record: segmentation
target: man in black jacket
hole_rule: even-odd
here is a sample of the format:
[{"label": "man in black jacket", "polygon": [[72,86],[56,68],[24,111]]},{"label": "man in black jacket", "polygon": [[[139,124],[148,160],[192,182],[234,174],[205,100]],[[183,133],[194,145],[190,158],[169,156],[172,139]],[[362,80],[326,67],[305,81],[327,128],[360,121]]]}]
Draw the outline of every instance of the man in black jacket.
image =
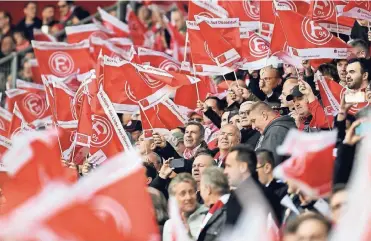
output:
[{"label": "man in black jacket", "polygon": [[239,114],[241,121],[241,126],[243,127],[241,130],[241,143],[248,144],[252,146],[253,147],[255,147],[260,137],[260,133],[257,131],[252,129],[251,122],[249,118],[249,113],[251,108],[254,103],[255,102],[247,101],[243,103],[242,103],[239,110]]},{"label": "man in black jacket", "polygon": [[286,157],[281,156],[277,154],[276,150],[278,146],[282,144],[288,132],[292,128],[297,128],[294,119],[289,116],[281,116],[275,111],[265,102],[256,102],[251,108],[249,115],[250,120],[253,128],[261,133],[261,136],[254,150],[265,149],[271,151],[274,156],[274,160],[276,161],[275,166],[279,164],[284,161]]},{"label": "man in black jacket", "polygon": [[238,145],[231,150],[226,159],[226,164],[224,172],[228,179],[230,186],[237,188],[231,192],[231,195],[226,205],[227,209],[227,218],[226,223],[229,225],[234,225],[237,221],[242,211],[242,207],[249,207],[248,203],[241,204],[246,200],[242,197],[250,195],[248,194],[254,195],[256,191],[252,187],[256,187],[260,193],[264,195],[266,199],[273,211],[273,213],[277,220],[282,220],[282,214],[283,210],[280,204],[279,198],[266,188],[259,183],[256,170],[257,160],[256,155],[253,149],[247,146],[242,145]]},{"label": "man in black jacket", "polygon": [[31,1],[26,3],[23,11],[24,11],[25,18],[20,21],[17,26],[16,29],[23,32],[25,36],[28,40],[32,40],[33,38],[33,29],[40,29],[42,25],[42,21],[38,18],[36,17],[37,7],[36,2]]},{"label": "man in black jacket", "polygon": [[229,188],[228,181],[226,177],[223,173],[222,169],[215,167],[210,167],[205,169],[202,176],[200,186],[201,195],[204,201],[205,206],[211,208],[203,221],[201,231],[197,241],[212,241],[216,239],[222,231],[226,222],[227,214],[226,204],[230,196],[229,192]]}]

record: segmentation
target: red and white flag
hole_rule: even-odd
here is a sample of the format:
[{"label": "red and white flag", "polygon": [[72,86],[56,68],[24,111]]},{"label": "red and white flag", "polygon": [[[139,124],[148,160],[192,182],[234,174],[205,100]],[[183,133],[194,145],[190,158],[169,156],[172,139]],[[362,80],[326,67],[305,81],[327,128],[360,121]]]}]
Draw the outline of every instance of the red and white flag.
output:
[{"label": "red and white flag", "polygon": [[180,71],[181,63],[175,59],[174,59],[168,55],[163,52],[156,51],[144,48],[139,47],[138,50],[138,55],[142,65],[149,65],[167,71]]},{"label": "red and white flag", "polygon": [[241,27],[246,28],[250,31],[254,31],[258,29],[259,29],[260,13],[260,2],[262,1],[256,0],[243,1],[225,0],[221,0],[217,2],[221,6],[228,12],[228,17],[233,18],[239,18],[240,23]]},{"label": "red and white flag", "polygon": [[188,20],[190,21],[194,21],[196,15],[205,17],[210,18],[227,18],[229,15],[228,11],[221,6],[216,4],[215,3],[211,1],[201,0],[191,0],[190,2],[189,0],[188,15]]},{"label": "red and white flag", "polygon": [[41,77],[41,75],[39,67],[37,60],[38,59],[30,59],[29,62],[31,66],[32,76],[32,81],[37,84],[41,84],[43,83]]},{"label": "red and white flag", "polygon": [[340,12],[340,16],[344,16],[352,18],[365,20],[370,21],[371,21],[371,5],[370,1],[360,1],[352,0],[354,1],[349,1],[347,5],[344,8],[341,6],[338,7],[338,11]]},{"label": "red and white flag", "polygon": [[73,101],[75,96],[75,92],[72,91],[61,81],[54,79],[53,83],[53,88],[54,94],[53,92],[55,110],[56,112],[57,121],[60,122],[66,122],[70,121],[75,120],[77,119],[78,113],[75,113],[73,107]]},{"label": "red and white flag", "polygon": [[[111,41],[110,40],[110,39],[105,40],[98,37],[93,36],[90,40],[91,41],[92,53],[92,58],[97,60],[101,51],[103,56],[105,55],[108,56],[112,58],[122,58],[128,61],[131,61],[135,52],[133,48],[120,48],[119,46],[115,45],[115,42]],[[132,45],[131,40],[130,40],[126,38],[119,38],[120,42],[123,44],[128,44],[125,46],[130,46]]]},{"label": "red and white flag", "polygon": [[39,41],[54,42],[58,42],[56,38],[53,36],[49,34],[45,33],[39,29],[33,29],[33,33],[34,39],[35,41]]},{"label": "red and white flag", "polygon": [[289,180],[296,183],[303,192],[312,197],[324,197],[330,194],[332,190],[333,171],[335,162],[335,158],[333,154],[337,138],[337,131],[326,131],[315,133],[311,133],[301,132],[295,129],[291,129],[285,139],[282,145],[277,148],[277,152],[281,155],[291,155],[291,157],[279,165],[274,170],[274,176],[280,179]]},{"label": "red and white flag", "polygon": [[84,40],[89,39],[94,36],[94,37],[98,37],[102,39],[107,39],[111,37],[114,33],[114,32],[107,29],[102,26],[100,28],[97,24],[94,23],[90,24],[86,24],[74,26],[67,26],[65,29],[67,37],[67,42],[71,44],[74,43],[78,43]]},{"label": "red and white flag", "polygon": [[4,194],[7,200],[4,211],[7,212],[21,204],[29,198],[36,194],[46,185],[50,182],[58,180],[68,182],[64,175],[64,170],[61,163],[57,137],[57,133],[52,131],[33,131],[18,136],[13,139],[12,146],[9,150],[3,157],[3,163],[10,178],[4,185],[2,188]]},{"label": "red and white flag", "polygon": [[267,37],[265,38],[270,39],[273,32],[274,24],[275,20],[275,16],[277,16],[277,10],[291,10],[298,13],[302,15],[306,15],[309,8],[309,4],[305,1],[279,0],[275,1],[271,0],[267,0],[263,1],[260,1],[260,27],[259,31],[261,35]]},{"label": "red and white flag", "polygon": [[371,239],[371,232],[370,228],[371,222],[371,207],[367,204],[371,197],[371,178],[370,174],[371,168],[371,151],[370,147],[371,143],[369,132],[368,134],[359,144],[361,148],[357,147],[358,150],[352,171],[351,177],[346,189],[347,195],[346,208],[341,209],[341,216],[339,221],[332,230],[334,230],[330,236],[330,241],[345,241],[349,240],[366,241]]},{"label": "red and white flag", "polygon": [[[163,19],[163,20],[169,33],[171,37],[171,41],[170,46],[172,53],[172,55],[174,59],[179,61],[183,59],[184,59],[184,52],[186,47],[185,36],[178,31],[175,26],[171,23],[170,22],[164,14]],[[186,52],[186,53],[188,57],[189,52],[188,48]]]},{"label": "red and white flag", "polygon": [[349,17],[339,16],[338,10],[344,8],[347,3],[344,1],[327,1],[315,0],[310,2],[310,7],[308,12],[308,16],[325,28],[329,31],[347,35],[349,36],[355,20]]},{"label": "red and white flag", "polygon": [[330,58],[337,59],[346,59],[348,55],[349,46],[344,42],[330,33],[330,32],[308,17],[303,16],[290,10],[285,10],[281,11],[277,11],[280,21],[276,21],[275,25],[280,24],[285,34],[289,51],[291,55],[297,56],[306,59]]},{"label": "red and white flag", "polygon": [[129,37],[130,35],[129,26],[115,17],[111,15],[104,10],[102,8],[98,7],[98,11],[102,19],[103,23],[104,26],[114,32],[116,37]]},{"label": "red and white flag", "polygon": [[233,68],[235,63],[240,59],[240,55],[241,43],[239,29],[239,19],[236,18],[232,19],[229,18],[225,19],[211,19],[201,16],[195,16],[196,22],[204,39],[211,56],[212,56],[217,65],[221,67],[225,66]]},{"label": "red and white flag", "polygon": [[8,132],[12,116],[12,114],[7,110],[1,107],[0,108],[0,136],[8,137],[7,136]]},{"label": "red and white flag", "polygon": [[211,53],[207,44],[202,35],[199,27],[195,21],[186,21],[189,40],[189,44],[191,53],[191,57],[195,74],[204,76],[225,74],[233,71],[233,69],[226,67],[220,67],[218,66],[214,56]]},{"label": "red and white flag", "polygon": [[95,62],[90,56],[89,47],[90,47],[88,39],[79,43],[69,44],[60,42],[56,43],[33,41],[32,40],[32,44],[38,63],[45,63],[39,66],[41,74],[50,74],[54,75],[58,77],[66,77],[76,73],[81,74],[85,73],[94,68]]},{"label": "red and white flag", "polygon": [[92,117],[91,115],[92,123],[92,127],[90,147],[90,154],[89,161],[92,163],[101,163],[105,161],[109,158],[121,152],[126,151],[132,149],[132,145],[128,135],[124,129],[108,96],[104,91],[103,88],[100,88],[96,96],[92,100],[91,105]]}]

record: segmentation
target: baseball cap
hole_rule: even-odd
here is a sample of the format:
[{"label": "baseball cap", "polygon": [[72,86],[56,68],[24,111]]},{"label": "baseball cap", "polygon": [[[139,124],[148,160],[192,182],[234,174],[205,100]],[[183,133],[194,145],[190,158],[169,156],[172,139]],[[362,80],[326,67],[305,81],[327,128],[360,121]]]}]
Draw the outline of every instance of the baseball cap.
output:
[{"label": "baseball cap", "polygon": [[291,94],[286,97],[287,102],[288,101],[292,101],[294,98],[295,97],[302,97],[303,95],[303,94],[299,89],[299,85],[298,85],[294,87]]},{"label": "baseball cap", "polygon": [[184,134],[180,132],[175,132],[170,135],[168,140],[169,142],[174,148],[178,146],[179,143],[184,141]]},{"label": "baseball cap", "polygon": [[137,120],[132,120],[130,121],[125,125],[124,126],[125,131],[130,132],[138,131],[142,131],[142,125],[141,121]]}]

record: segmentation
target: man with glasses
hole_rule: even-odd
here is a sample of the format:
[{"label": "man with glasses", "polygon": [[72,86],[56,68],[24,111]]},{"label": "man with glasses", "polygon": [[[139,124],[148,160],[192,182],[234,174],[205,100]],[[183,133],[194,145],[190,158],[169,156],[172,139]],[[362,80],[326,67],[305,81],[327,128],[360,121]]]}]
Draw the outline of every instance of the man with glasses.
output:
[{"label": "man with glasses", "polygon": [[257,131],[252,129],[251,122],[249,118],[249,112],[252,106],[255,102],[249,101],[245,101],[247,102],[242,103],[239,110],[239,114],[241,122],[242,129],[240,130],[241,134],[241,143],[248,144],[252,146],[253,147],[255,147],[260,137],[260,133]]},{"label": "man with glasses", "polygon": [[281,181],[274,178],[273,175],[273,170],[275,166],[274,157],[272,152],[267,150],[261,149],[256,152],[257,156],[257,165],[256,170],[258,174],[259,182],[272,192],[277,195],[280,199],[281,200],[287,193],[287,185]]},{"label": "man with glasses", "polygon": [[280,102],[279,98],[281,94],[282,90],[281,83],[282,83],[282,79],[278,70],[272,67],[266,67],[260,70],[260,78],[259,85],[260,89],[264,92],[266,96],[265,101],[271,105],[278,106],[280,106]]}]

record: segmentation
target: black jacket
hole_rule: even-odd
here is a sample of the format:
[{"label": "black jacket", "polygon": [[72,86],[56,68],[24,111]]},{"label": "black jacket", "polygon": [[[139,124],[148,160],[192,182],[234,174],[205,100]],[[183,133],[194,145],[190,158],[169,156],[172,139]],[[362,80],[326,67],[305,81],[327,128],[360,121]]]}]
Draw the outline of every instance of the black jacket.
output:
[{"label": "black jacket", "polygon": [[209,107],[205,113],[204,111],[205,116],[217,127],[220,129],[221,127],[221,117]]},{"label": "black jacket", "polygon": [[254,148],[256,145],[260,137],[260,133],[257,131],[250,128],[244,128],[240,130],[241,134],[241,143],[250,145]]},{"label": "black jacket", "polygon": [[21,20],[18,24],[16,28],[18,30],[23,32],[25,36],[28,40],[32,40],[33,38],[33,29],[40,29],[42,25],[42,21],[39,18],[35,17],[34,20],[33,24],[29,25],[26,25],[25,20],[26,19]]},{"label": "black jacket", "polygon": [[290,128],[296,128],[295,122],[293,118],[289,116],[282,116],[272,121],[264,130],[255,148],[255,150],[261,149],[265,149],[270,151],[274,154],[275,166],[276,166],[282,162],[286,159],[286,157],[278,155],[276,151],[277,147],[282,144]]},{"label": "black jacket", "polygon": [[215,212],[211,217],[205,226],[201,231],[197,240],[198,241],[213,241],[217,239],[220,235],[221,231],[222,232],[226,222],[227,216],[227,209],[225,205],[224,206],[216,211]]},{"label": "black jacket", "polygon": [[340,184],[338,183],[346,184],[348,181],[352,171],[354,161],[356,146],[351,146],[346,144],[340,143],[342,144],[338,145],[337,154],[334,167],[333,184]]},{"label": "black jacket", "polygon": [[[234,225],[236,224],[241,213],[242,213],[242,202],[246,200],[244,197],[251,195],[256,195],[258,191],[266,198],[267,203],[271,208],[276,219],[280,221],[282,220],[282,216],[283,210],[282,206],[281,206],[279,198],[273,193],[251,177],[249,177],[239,185],[239,186],[236,190],[232,191],[229,199],[226,205],[227,211],[226,225]],[[248,208],[248,203],[243,204],[243,206]],[[250,188],[254,186],[257,188]]]},{"label": "black jacket", "polygon": [[279,182],[277,179],[273,179],[266,188],[273,193],[280,199],[278,200],[282,200],[283,198],[287,193],[288,186],[284,183],[283,182]]}]

